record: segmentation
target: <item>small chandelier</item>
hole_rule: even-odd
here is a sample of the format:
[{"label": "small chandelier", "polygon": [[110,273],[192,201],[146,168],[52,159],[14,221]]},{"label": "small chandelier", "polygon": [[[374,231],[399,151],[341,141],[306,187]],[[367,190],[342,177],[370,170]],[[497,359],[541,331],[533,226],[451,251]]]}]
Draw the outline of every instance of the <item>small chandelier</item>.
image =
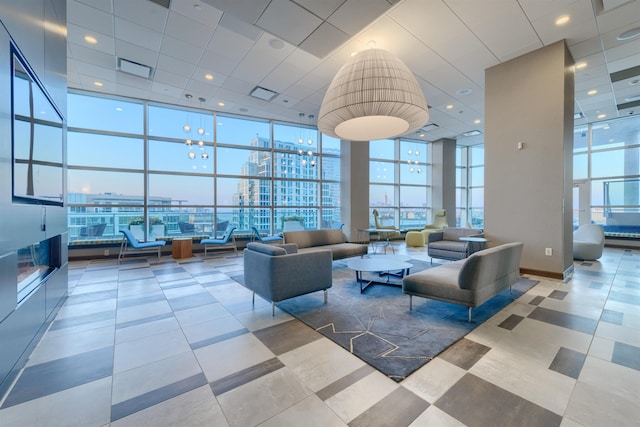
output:
[{"label": "small chandelier", "polygon": [[415,131],[428,122],[429,116],[424,95],[415,77],[406,65],[391,53],[382,49],[372,48],[358,53],[340,69],[329,86],[322,103],[318,119],[318,129],[325,134],[343,139],[355,141],[366,141],[391,138]]}]

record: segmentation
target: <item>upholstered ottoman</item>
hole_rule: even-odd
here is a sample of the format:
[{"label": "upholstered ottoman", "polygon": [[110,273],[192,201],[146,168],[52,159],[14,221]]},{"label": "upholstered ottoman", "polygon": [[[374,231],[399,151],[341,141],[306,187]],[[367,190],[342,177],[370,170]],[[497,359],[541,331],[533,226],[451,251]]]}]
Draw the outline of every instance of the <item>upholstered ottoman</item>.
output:
[{"label": "upholstered ottoman", "polygon": [[424,234],[420,231],[407,231],[405,239],[407,247],[425,247],[425,238]]}]

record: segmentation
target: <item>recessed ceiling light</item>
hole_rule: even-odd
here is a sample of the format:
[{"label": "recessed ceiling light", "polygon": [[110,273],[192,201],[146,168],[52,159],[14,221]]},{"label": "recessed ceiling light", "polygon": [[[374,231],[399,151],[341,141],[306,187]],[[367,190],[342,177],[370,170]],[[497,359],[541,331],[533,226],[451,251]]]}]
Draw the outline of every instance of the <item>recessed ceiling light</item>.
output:
[{"label": "recessed ceiling light", "polygon": [[568,15],[564,15],[556,19],[555,24],[557,26],[561,26],[567,24],[570,20],[570,16]]},{"label": "recessed ceiling light", "polygon": [[585,61],[577,63],[576,62],[575,67],[577,69],[583,69],[587,67],[587,62],[583,62]]},{"label": "recessed ceiling light", "polygon": [[640,35],[640,27],[635,27],[637,28],[634,28],[624,32],[617,36],[617,40],[622,41],[630,40],[631,39],[636,37]]},{"label": "recessed ceiling light", "polygon": [[88,35],[84,37],[84,39],[87,43],[92,44],[97,44],[97,39],[95,37]]},{"label": "recessed ceiling light", "polygon": [[204,75],[206,76],[204,76],[206,80],[213,80],[214,78],[214,76],[212,74],[208,73],[206,74]]},{"label": "recessed ceiling light", "polygon": [[589,95],[594,95],[598,93],[599,92],[595,89],[591,89],[593,90],[590,90],[586,93]]},{"label": "recessed ceiling light", "polygon": [[460,96],[464,96],[468,95],[472,93],[472,89],[468,88],[464,88],[457,91],[456,94]]},{"label": "recessed ceiling light", "polygon": [[625,102],[632,102],[639,101],[640,99],[640,95],[636,95],[634,96],[625,98]]},{"label": "recessed ceiling light", "polygon": [[94,83],[93,84],[98,87],[102,87],[103,85],[103,83],[98,81],[94,81]]},{"label": "recessed ceiling light", "polygon": [[599,119],[602,119],[606,117],[608,115],[604,114],[600,114],[596,117]]},{"label": "recessed ceiling light", "polygon": [[115,110],[120,112],[123,111],[122,107],[116,107]]},{"label": "recessed ceiling light", "polygon": [[474,124],[480,124],[481,122],[481,120],[480,119],[476,119],[475,121],[474,119]]},{"label": "recessed ceiling light", "polygon": [[454,106],[451,104],[450,104],[446,106],[446,109],[451,110],[449,109],[453,109]]},{"label": "recessed ceiling light", "polygon": [[217,105],[221,107],[222,107],[226,104],[224,102],[220,101]]},{"label": "recessed ceiling light", "polygon": [[271,38],[268,43],[270,47],[276,50],[280,50],[284,48],[285,47],[285,43],[281,40],[276,38]]}]

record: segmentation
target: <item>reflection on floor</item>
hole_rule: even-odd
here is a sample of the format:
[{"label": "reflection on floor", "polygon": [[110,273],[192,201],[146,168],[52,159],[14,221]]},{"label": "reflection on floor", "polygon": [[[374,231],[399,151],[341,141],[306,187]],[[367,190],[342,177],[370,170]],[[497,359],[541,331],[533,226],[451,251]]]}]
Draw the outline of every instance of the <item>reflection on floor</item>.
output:
[{"label": "reflection on floor", "polygon": [[[272,318],[270,305],[261,299],[253,309],[249,292],[230,278],[242,270],[242,257],[194,258],[177,261],[164,256],[158,264],[154,258],[125,260],[119,267],[114,261],[72,262],[70,272],[70,296],[0,407],[0,424],[4,427],[66,425],[95,426],[113,425],[318,426],[464,426],[514,426],[518,425],[565,426],[639,425],[640,410],[640,252],[608,248],[599,262],[576,262],[576,272],[568,283],[541,277],[537,286],[401,383],[396,383],[280,310]],[[426,260],[423,249],[400,246],[395,252]]]}]

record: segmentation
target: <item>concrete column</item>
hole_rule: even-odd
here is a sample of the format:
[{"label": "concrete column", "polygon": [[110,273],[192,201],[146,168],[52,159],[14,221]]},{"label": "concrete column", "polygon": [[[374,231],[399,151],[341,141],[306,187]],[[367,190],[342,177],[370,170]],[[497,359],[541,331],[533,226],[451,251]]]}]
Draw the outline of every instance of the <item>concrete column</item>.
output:
[{"label": "concrete column", "polygon": [[341,220],[344,224],[343,230],[349,241],[356,241],[363,236],[358,236],[357,229],[365,229],[369,227],[369,142],[341,140],[341,180],[340,184],[341,214]]},{"label": "concrete column", "polygon": [[574,101],[574,62],[563,40],[485,70],[485,233],[493,244],[516,241],[525,243],[520,269],[525,272],[564,279],[573,269],[572,244],[573,119]]},{"label": "concrete column", "polygon": [[456,226],[456,220],[456,141],[452,139],[444,138],[432,143],[432,210],[442,209],[446,209],[447,215],[447,221],[449,226]]}]

